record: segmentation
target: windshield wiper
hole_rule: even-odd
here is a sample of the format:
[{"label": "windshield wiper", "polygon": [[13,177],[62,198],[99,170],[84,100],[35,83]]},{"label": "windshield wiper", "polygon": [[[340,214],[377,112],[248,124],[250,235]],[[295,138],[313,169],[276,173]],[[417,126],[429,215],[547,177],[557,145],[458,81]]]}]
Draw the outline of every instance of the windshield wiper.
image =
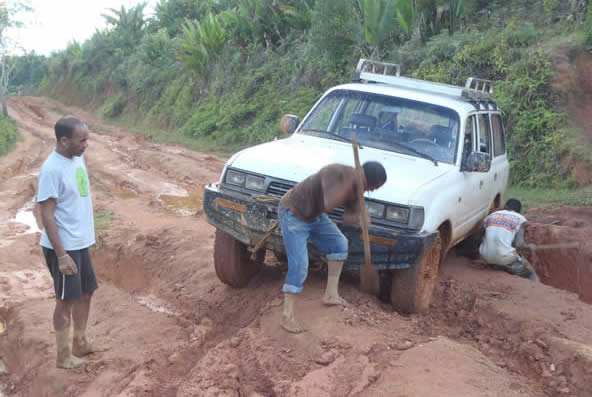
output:
[{"label": "windshield wiper", "polygon": [[[312,132],[325,134],[338,139],[344,142],[352,143],[352,140],[337,134],[332,133],[328,131],[316,129],[303,129],[302,132]],[[363,150],[363,147],[358,141],[358,147]]]},{"label": "windshield wiper", "polygon": [[420,157],[424,158],[433,162],[435,166],[438,166],[438,162],[432,157],[422,152],[418,151],[415,149],[403,144],[395,142],[389,142],[388,145],[393,145],[401,148],[419,156]]}]

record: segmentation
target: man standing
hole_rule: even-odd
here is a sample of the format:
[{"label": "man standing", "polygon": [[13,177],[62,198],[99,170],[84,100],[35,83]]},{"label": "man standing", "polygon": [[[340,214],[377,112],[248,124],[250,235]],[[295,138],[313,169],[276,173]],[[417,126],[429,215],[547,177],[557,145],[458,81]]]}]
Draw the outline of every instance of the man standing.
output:
[{"label": "man standing", "polygon": [[524,234],[527,221],[525,217],[520,214],[521,208],[521,202],[515,199],[511,199],[506,202],[504,210],[494,212],[485,219],[485,236],[483,241],[480,246],[479,251],[484,261],[489,265],[494,268],[535,281],[539,280],[534,270],[527,260],[518,254],[516,249],[512,246],[513,242],[516,248],[534,249],[537,247],[533,244],[526,244],[524,240]]},{"label": "man standing", "polygon": [[344,206],[344,222],[352,224],[360,222],[359,191],[372,191],[383,185],[387,178],[385,168],[379,162],[368,162],[363,165],[364,174],[362,187],[359,175],[354,168],[338,164],[330,164],[298,184],[286,193],[280,202],[278,210],[280,223],[288,260],[288,271],[283,289],[284,295],[284,306],[281,326],[289,332],[300,333],[305,330],[296,320],[294,313],[294,306],[296,294],[300,293],[308,272],[308,256],[307,243],[309,239],[321,252],[327,255],[328,263],[328,279],[323,301],[326,305],[345,305],[345,300],[338,294],[338,284],[344,262],[348,253],[348,241],[327,214],[336,208]]},{"label": "man standing", "polygon": [[[89,181],[83,154],[87,146],[89,131],[85,123],[73,116],[64,116],[55,125],[56,147],[44,163],[40,171],[37,201],[40,205],[42,223],[44,228],[41,239],[41,244],[47,265],[54,281],[56,304],[53,317],[57,348],[56,367],[68,369],[77,367],[85,363],[80,357],[91,353],[107,350],[90,344],[86,337],[86,331],[92,294],[98,287],[94,273],[88,248],[95,243],[94,219]],[[72,350],[69,341],[71,317],[73,321],[74,331]]]}]

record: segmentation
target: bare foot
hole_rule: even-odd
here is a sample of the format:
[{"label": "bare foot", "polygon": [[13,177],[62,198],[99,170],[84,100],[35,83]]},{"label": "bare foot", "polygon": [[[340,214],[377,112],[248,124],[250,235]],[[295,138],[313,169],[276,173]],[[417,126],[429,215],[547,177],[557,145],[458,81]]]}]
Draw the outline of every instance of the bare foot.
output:
[{"label": "bare foot", "polygon": [[84,360],[71,355],[69,355],[62,359],[58,358],[56,361],[56,366],[57,368],[68,369],[72,369],[80,367],[86,364],[86,361]]},{"label": "bare foot", "polygon": [[111,349],[109,347],[96,345],[85,340],[81,342],[74,341],[72,348],[72,354],[77,357],[82,357],[94,353],[103,352]]},{"label": "bare foot", "polygon": [[288,319],[284,317],[283,317],[280,323],[281,327],[288,332],[297,334],[301,333],[305,331],[305,328],[300,325],[294,318]]},{"label": "bare foot", "polygon": [[337,295],[338,296],[328,295],[324,295],[324,296],[322,300],[324,304],[330,306],[337,305],[341,305],[345,306],[348,304],[346,300],[344,300],[341,296]]}]

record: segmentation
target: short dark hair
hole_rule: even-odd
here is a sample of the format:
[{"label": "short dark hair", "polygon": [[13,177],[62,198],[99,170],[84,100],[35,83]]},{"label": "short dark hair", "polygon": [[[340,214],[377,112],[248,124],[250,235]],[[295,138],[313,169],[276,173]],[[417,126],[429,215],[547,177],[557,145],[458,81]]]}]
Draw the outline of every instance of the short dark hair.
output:
[{"label": "short dark hair", "polygon": [[506,208],[504,209],[509,210],[519,213],[521,212],[521,203],[519,200],[515,199],[510,199],[506,202],[505,207]]},{"label": "short dark hair", "polygon": [[63,137],[72,138],[73,133],[76,128],[81,125],[85,125],[83,121],[76,117],[71,115],[66,115],[68,116],[64,116],[57,121],[54,128],[55,132],[56,140],[60,140]]},{"label": "short dark hair", "polygon": [[369,161],[365,163],[364,162],[363,167],[367,182],[369,187],[379,187],[383,185],[387,180],[387,176],[385,168],[379,162],[373,161]]}]

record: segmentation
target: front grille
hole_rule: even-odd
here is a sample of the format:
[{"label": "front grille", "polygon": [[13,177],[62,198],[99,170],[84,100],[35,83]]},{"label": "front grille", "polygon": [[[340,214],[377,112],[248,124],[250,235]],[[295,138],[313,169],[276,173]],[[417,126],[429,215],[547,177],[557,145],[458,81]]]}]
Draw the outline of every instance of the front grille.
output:
[{"label": "front grille", "polygon": [[277,182],[271,182],[267,190],[267,194],[273,196],[280,198],[284,196],[287,191],[295,185],[296,184],[292,184]]},{"label": "front grille", "polygon": [[[270,183],[267,190],[267,194],[273,196],[280,198],[284,196],[287,191],[296,185],[294,184],[274,181]],[[340,222],[343,220],[343,216],[344,210],[343,208],[337,208],[328,214],[328,215],[332,220]]]}]

